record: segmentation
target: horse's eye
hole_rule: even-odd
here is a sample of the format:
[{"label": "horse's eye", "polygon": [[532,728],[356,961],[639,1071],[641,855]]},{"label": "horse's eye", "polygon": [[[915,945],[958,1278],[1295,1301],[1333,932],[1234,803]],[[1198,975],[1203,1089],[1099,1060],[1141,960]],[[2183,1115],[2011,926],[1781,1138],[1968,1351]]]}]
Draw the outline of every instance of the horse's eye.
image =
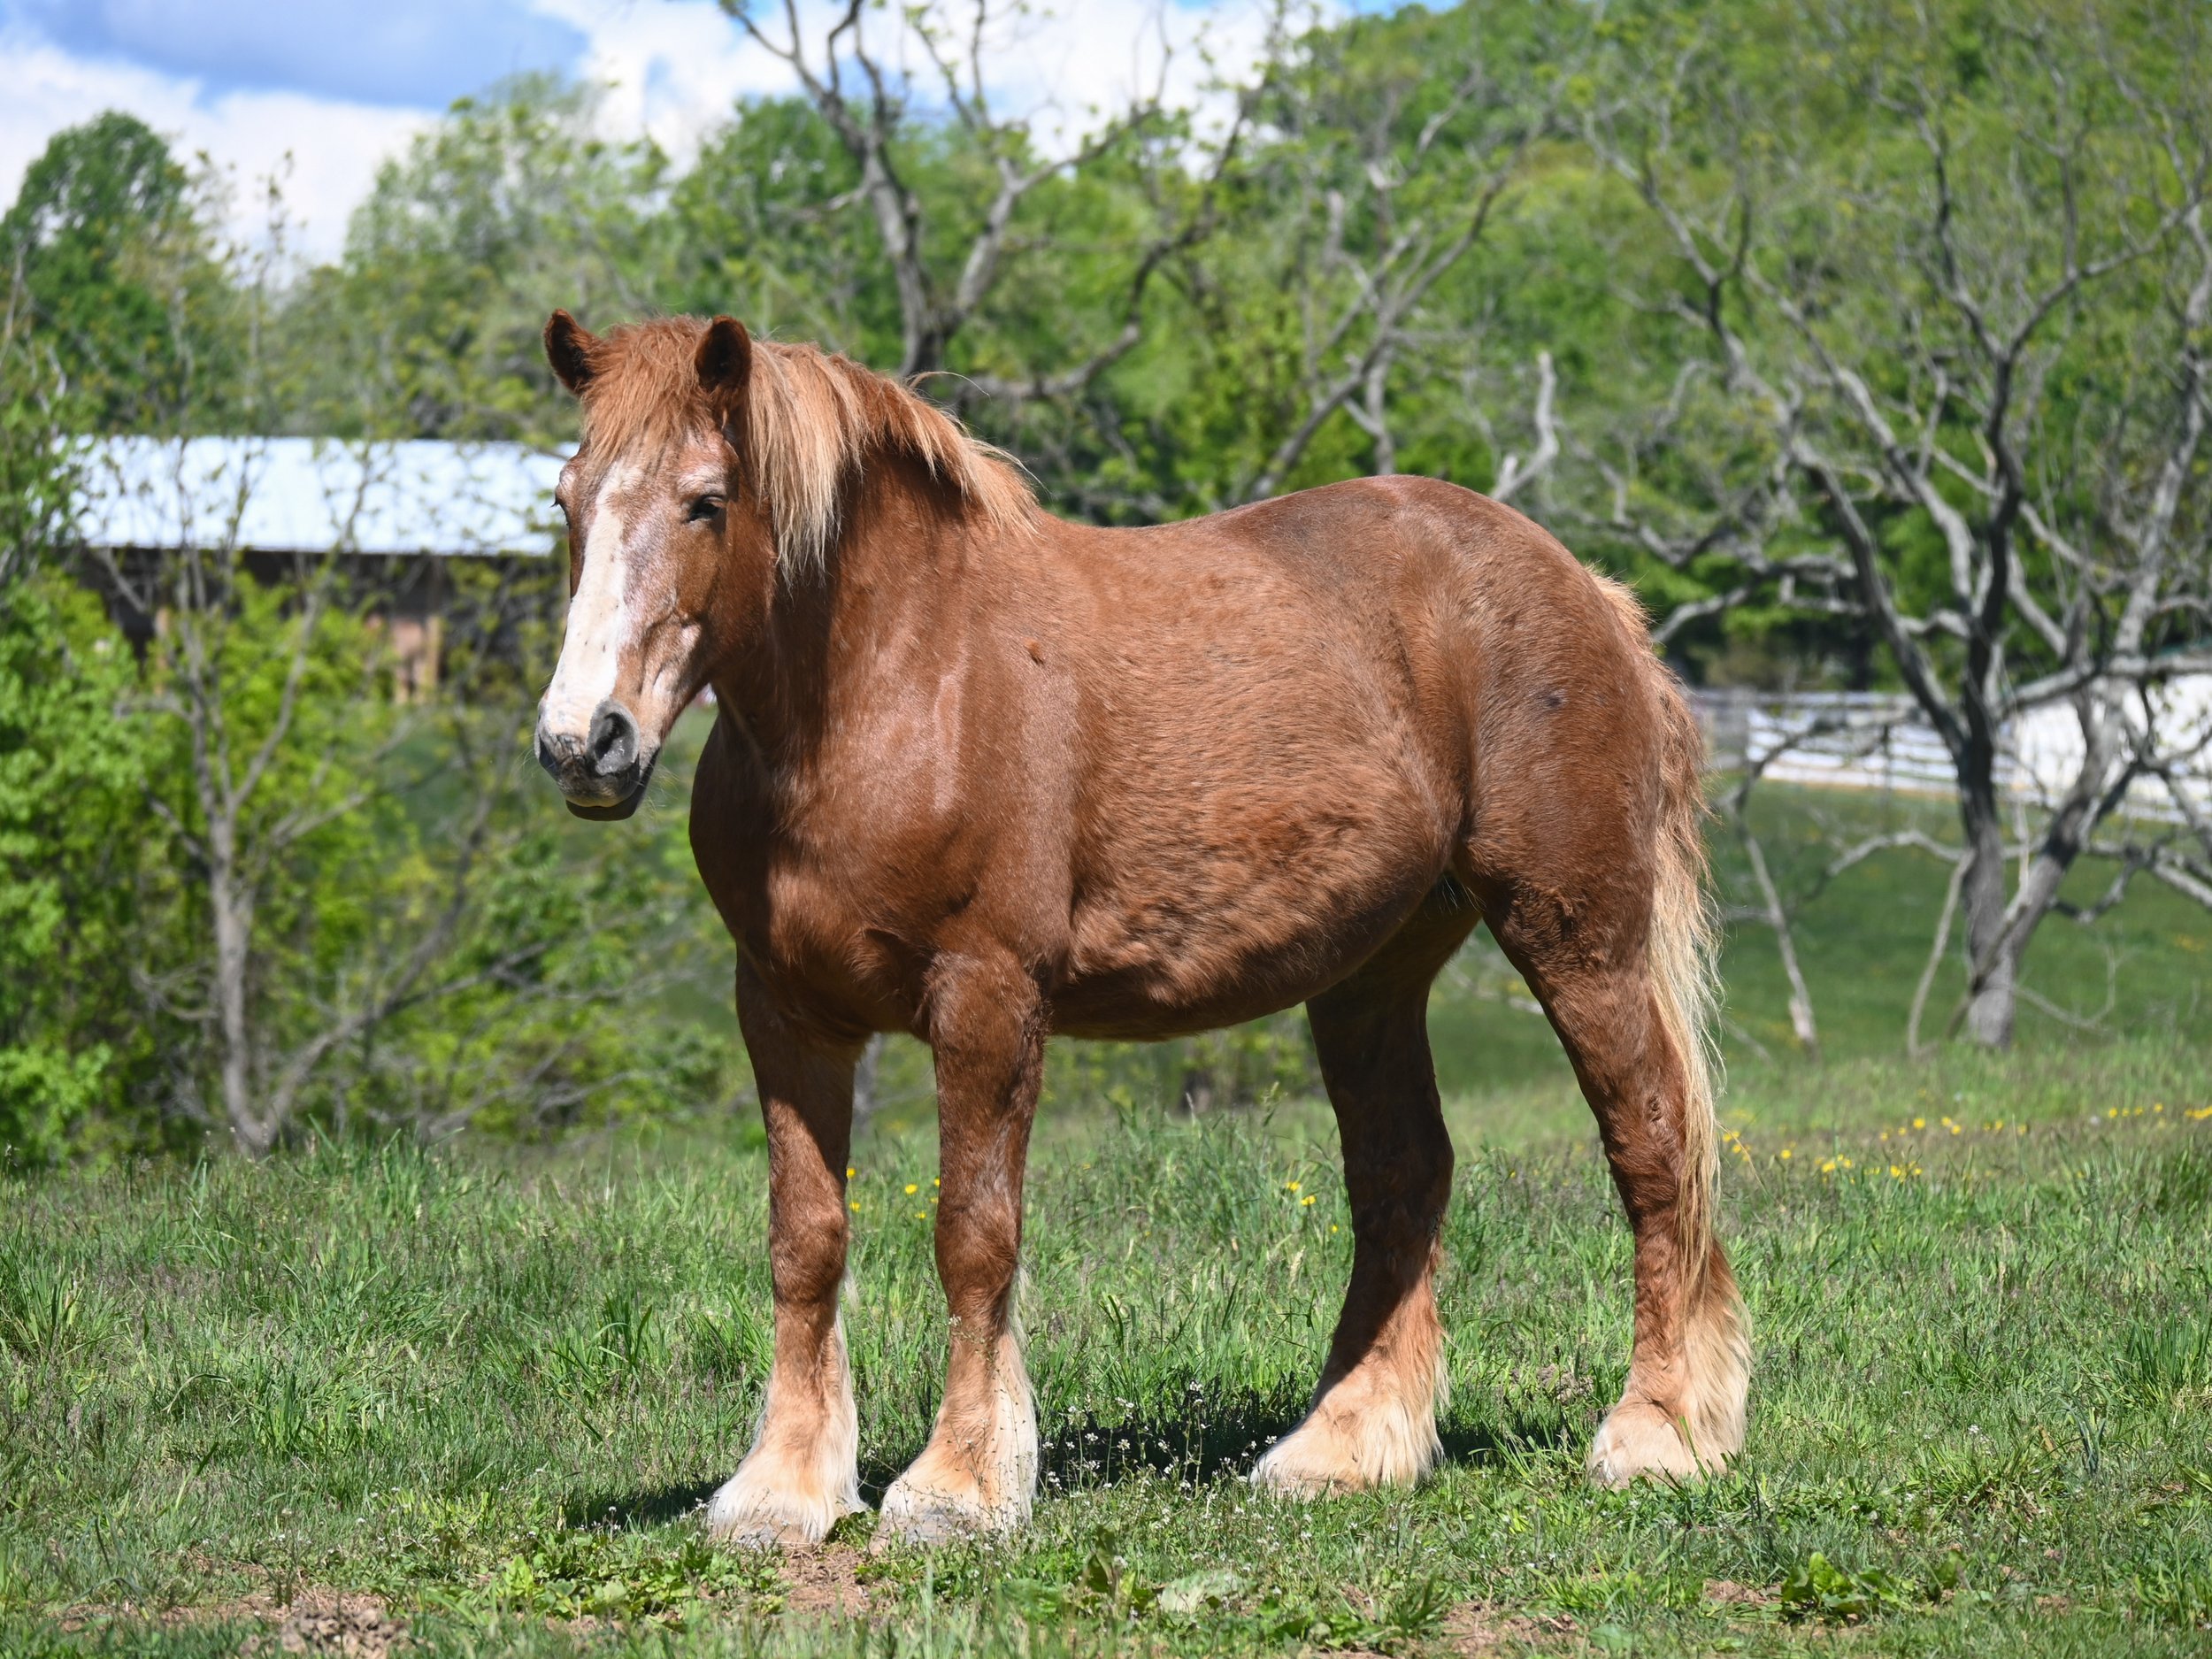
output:
[{"label": "horse's eye", "polygon": [[698,496],[691,503],[687,516],[690,522],[709,521],[719,516],[725,509],[726,500],[720,495],[708,494]]}]

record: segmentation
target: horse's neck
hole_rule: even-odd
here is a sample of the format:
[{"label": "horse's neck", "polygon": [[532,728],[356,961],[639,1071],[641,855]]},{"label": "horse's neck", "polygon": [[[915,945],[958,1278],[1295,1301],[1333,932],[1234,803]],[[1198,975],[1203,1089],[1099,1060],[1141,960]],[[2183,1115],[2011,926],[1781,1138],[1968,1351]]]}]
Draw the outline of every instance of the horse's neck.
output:
[{"label": "horse's neck", "polygon": [[965,583],[978,530],[956,514],[948,512],[928,480],[900,475],[908,469],[888,466],[874,476],[819,570],[792,572],[780,577],[760,649],[744,653],[728,684],[716,688],[772,765],[803,766],[815,751],[841,684],[887,647],[901,647],[934,626],[954,597],[947,589]]}]

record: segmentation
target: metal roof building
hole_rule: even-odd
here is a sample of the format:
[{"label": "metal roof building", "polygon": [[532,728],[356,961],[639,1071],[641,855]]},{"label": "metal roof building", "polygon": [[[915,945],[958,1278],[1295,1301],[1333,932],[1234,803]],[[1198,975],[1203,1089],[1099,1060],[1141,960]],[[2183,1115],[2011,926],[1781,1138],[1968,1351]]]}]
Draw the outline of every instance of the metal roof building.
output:
[{"label": "metal roof building", "polygon": [[75,454],[74,541],[89,552],[116,623],[142,645],[165,628],[157,581],[149,580],[165,555],[188,550],[234,557],[262,581],[291,580],[302,558],[327,559],[345,573],[373,626],[386,630],[393,655],[395,695],[408,699],[437,684],[443,654],[444,620],[454,591],[447,562],[458,558],[539,560],[559,547],[560,523],[552,496],[565,455],[516,444],[423,441],[374,442],[304,438],[130,436],[88,441]]}]

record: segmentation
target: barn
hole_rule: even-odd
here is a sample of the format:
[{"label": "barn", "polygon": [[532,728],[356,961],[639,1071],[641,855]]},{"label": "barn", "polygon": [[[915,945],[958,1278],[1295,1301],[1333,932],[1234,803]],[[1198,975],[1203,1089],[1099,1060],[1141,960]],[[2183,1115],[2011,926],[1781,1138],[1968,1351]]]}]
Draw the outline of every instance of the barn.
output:
[{"label": "barn", "polygon": [[343,573],[374,621],[390,631],[398,695],[411,696],[436,685],[454,560],[544,560],[558,547],[558,520],[552,496],[565,452],[509,442],[357,442],[298,437],[213,436],[175,439],[128,435],[88,442],[75,454],[74,531],[94,580],[104,580],[111,609],[127,635],[142,645],[163,626],[159,608],[140,603],[159,560],[182,551],[235,558],[257,579],[280,581],[329,560]]}]

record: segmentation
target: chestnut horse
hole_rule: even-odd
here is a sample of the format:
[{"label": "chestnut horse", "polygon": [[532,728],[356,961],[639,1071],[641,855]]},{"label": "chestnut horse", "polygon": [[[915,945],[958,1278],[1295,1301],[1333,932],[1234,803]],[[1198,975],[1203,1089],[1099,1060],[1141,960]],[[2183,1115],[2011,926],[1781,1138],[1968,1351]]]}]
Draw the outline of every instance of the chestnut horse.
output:
[{"label": "chestnut horse", "polygon": [[1628,596],[1507,506],[1421,477],[1367,478],[1153,529],[1094,529],[1045,515],[1010,465],[906,387],[814,347],[755,342],[730,318],[655,319],[595,337],[557,311],[544,333],[552,368],[582,402],[583,443],[561,476],[572,593],[565,641],[537,727],[537,754],[580,815],[626,817],[679,711],[710,685],[718,713],[698,766],[689,825],[698,869],[738,948],[736,1002],[769,1135],[774,1353],[757,1439],[708,1510],[718,1537],[810,1541],[858,1506],[856,1412],[838,1307],[849,1239],[845,1185],[856,1061],[871,1033],[908,1031],[934,1049],[942,1164],[934,1253],[950,1312],[949,1371],[932,1438],[881,1502],[881,1536],[927,1540],[1017,1526],[1031,1511],[1039,1446],[1016,1309],[1025,1157],[1048,1036],[1161,1040],[1304,1004],[1340,1134],[1355,1240],[1350,1284],[1309,1415],[1259,1461],[1256,1481],[1295,1494],[1416,1481],[1440,1455],[1434,1407],[1445,1371],[1432,1283],[1453,1167],[1424,1024],[1431,979],[1483,921],[1548,1011],[1594,1114],[1634,1238],[1634,1340],[1625,1388],[1589,1448],[1588,1471],[1606,1484],[1719,1468],[1742,1444],[1748,1356],[1732,1274],[1711,1227],[1717,1144],[1705,1035],[1711,977],[1696,728]]}]

